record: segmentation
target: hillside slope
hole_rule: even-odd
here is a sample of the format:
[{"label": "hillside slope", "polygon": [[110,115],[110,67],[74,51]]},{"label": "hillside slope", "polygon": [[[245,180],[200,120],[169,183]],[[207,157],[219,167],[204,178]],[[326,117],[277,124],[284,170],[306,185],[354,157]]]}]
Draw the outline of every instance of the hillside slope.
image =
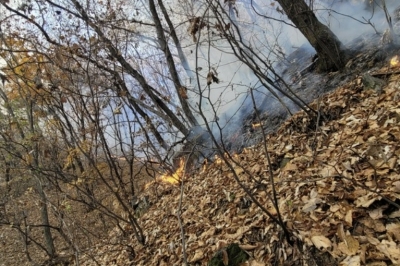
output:
[{"label": "hillside slope", "polygon": [[148,196],[153,205],[139,220],[145,233],[147,244],[142,247],[133,236],[122,236],[117,229],[111,233],[108,244],[99,244],[90,256],[82,256],[83,265],[93,265],[95,259],[102,265],[182,265],[184,261],[181,235],[185,235],[187,261],[192,265],[205,265],[217,251],[231,243],[238,243],[252,258],[244,265],[361,265],[400,265],[400,259],[400,144],[400,77],[396,68],[384,69],[375,75],[387,81],[383,88],[373,85],[377,90],[369,89],[363,77],[359,77],[342,87],[312,103],[312,107],[319,111],[319,116],[311,118],[300,112],[284,123],[276,133],[267,136],[267,146],[272,165],[267,164],[267,155],[262,143],[246,149],[240,154],[234,155],[232,164],[242,183],[267,210],[276,216],[276,211],[271,200],[272,190],[268,174],[271,166],[279,204],[279,210],[295,244],[289,246],[281,230],[249,197],[233,178],[233,173],[225,163],[218,159],[201,171],[185,175],[181,193],[180,188],[166,184],[152,183],[142,196]]}]

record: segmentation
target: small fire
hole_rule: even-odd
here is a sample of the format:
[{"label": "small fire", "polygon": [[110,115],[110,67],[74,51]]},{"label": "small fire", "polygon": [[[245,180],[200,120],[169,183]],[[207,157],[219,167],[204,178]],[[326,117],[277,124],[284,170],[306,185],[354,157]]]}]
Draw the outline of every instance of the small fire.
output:
[{"label": "small fire", "polygon": [[201,173],[203,173],[207,170],[208,160],[209,159],[205,158],[202,165],[202,169]]},{"label": "small fire", "polygon": [[263,124],[259,123],[253,123],[252,125],[253,129],[255,129],[261,126]]},{"label": "small fire", "polygon": [[214,162],[219,165],[220,164],[222,163],[222,159],[217,155],[215,155],[215,159]]},{"label": "small fire", "polygon": [[391,67],[395,67],[400,65],[400,59],[398,55],[394,56],[390,61],[390,65]]},{"label": "small fire", "polygon": [[169,183],[174,185],[179,183],[183,176],[184,172],[185,165],[184,160],[182,157],[180,160],[180,164],[178,168],[174,173],[170,174],[165,174],[158,178],[163,182],[168,183]]}]

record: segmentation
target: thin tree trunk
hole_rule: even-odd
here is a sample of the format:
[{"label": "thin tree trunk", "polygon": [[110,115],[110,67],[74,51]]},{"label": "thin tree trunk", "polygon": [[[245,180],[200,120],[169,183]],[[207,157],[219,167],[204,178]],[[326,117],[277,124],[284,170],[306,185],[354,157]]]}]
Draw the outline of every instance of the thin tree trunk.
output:
[{"label": "thin tree trunk", "polygon": [[306,3],[304,0],[277,0],[289,18],[298,28],[307,39],[316,51],[318,56],[317,69],[319,71],[333,71],[342,69],[346,64],[348,57],[347,52],[335,34],[325,25],[320,22],[310,7]]},{"label": "thin tree trunk", "polygon": [[42,224],[44,225],[43,230],[46,245],[47,251],[50,257],[53,258],[55,255],[55,248],[50,226],[48,211],[47,206],[47,198],[43,190],[42,181],[41,183],[40,177],[37,177],[38,180],[37,191],[39,194],[40,198],[41,218]]},{"label": "thin tree trunk", "polygon": [[[37,191],[39,195],[40,199],[40,205],[41,219],[43,226],[44,224],[43,230],[46,246],[47,252],[52,259],[55,255],[55,248],[53,239],[50,227],[50,223],[48,214],[47,203],[47,198],[43,189],[43,181],[41,176],[36,174],[36,172],[39,167],[39,148],[37,143],[31,144],[32,152],[33,159],[31,167],[31,172],[33,176],[37,178]],[[35,126],[33,110],[34,104],[34,100],[29,100],[28,103],[27,115],[28,115],[30,132],[33,136],[36,133]]]},{"label": "thin tree trunk", "polygon": [[165,55],[168,67],[177,92],[178,97],[181,103],[182,109],[192,126],[197,126],[199,125],[191,110],[187,100],[183,95],[182,90],[187,90],[181,84],[179,76],[175,66],[175,63],[170,50],[162,25],[155,6],[154,0],[150,0],[149,3],[150,10],[152,14],[156,29],[159,44],[161,49]]}]

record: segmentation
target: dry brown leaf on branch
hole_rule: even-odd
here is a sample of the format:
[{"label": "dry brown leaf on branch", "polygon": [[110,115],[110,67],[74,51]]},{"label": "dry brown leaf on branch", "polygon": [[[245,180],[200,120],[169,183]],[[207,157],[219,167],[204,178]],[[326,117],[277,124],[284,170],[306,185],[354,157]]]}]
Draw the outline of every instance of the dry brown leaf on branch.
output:
[{"label": "dry brown leaf on branch", "polygon": [[218,84],[219,82],[219,78],[216,76],[218,76],[217,72],[215,68],[211,68],[213,69],[207,74],[207,85],[209,85],[213,83],[214,82]]},{"label": "dry brown leaf on branch", "polygon": [[188,99],[187,90],[187,88],[183,86],[179,88],[179,92],[180,96],[184,99]]},{"label": "dry brown leaf on branch", "polygon": [[197,38],[196,35],[198,31],[204,28],[207,24],[203,21],[202,21],[201,17],[194,17],[196,18],[189,19],[190,25],[188,29],[189,34],[192,36],[193,40],[193,42],[197,42]]}]

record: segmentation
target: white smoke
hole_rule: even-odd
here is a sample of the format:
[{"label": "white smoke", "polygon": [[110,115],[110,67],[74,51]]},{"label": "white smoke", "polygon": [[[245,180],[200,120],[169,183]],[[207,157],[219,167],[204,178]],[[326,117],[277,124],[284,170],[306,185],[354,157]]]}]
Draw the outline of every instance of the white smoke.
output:
[{"label": "white smoke", "polygon": [[[186,80],[186,86],[194,91],[191,93],[192,105],[196,110],[199,104],[199,97],[196,90],[203,90],[203,100],[202,111],[206,114],[208,122],[218,120],[223,125],[229,121],[236,125],[241,122],[235,118],[243,107],[245,96],[250,88],[258,88],[260,92],[267,93],[251,70],[236,58],[227,42],[218,38],[209,36],[205,29],[200,38],[199,45],[195,44],[190,37],[183,41],[187,57],[193,70],[197,69],[200,79],[200,89],[193,79]],[[235,0],[235,11],[230,13],[232,20],[237,23],[243,39],[246,44],[261,57],[272,62],[277,62],[301,46],[311,48],[302,34],[297,30],[283,13],[277,2],[254,0]],[[344,44],[363,34],[377,31],[381,33],[388,27],[384,13],[379,3],[373,6],[361,0],[338,1],[326,0],[314,1],[313,8],[321,22],[329,26],[332,30]],[[212,69],[216,69],[220,83],[212,83],[208,89],[206,82],[206,75]],[[395,0],[386,0],[390,13],[394,10],[396,2]],[[194,16],[203,16],[205,11],[203,6],[199,6]],[[269,105],[270,112],[274,111],[279,105],[272,99]],[[229,10],[228,3],[224,7]],[[265,97],[259,93],[257,97]],[[290,108],[290,101],[286,101]],[[217,116],[213,113],[217,109]]]}]

